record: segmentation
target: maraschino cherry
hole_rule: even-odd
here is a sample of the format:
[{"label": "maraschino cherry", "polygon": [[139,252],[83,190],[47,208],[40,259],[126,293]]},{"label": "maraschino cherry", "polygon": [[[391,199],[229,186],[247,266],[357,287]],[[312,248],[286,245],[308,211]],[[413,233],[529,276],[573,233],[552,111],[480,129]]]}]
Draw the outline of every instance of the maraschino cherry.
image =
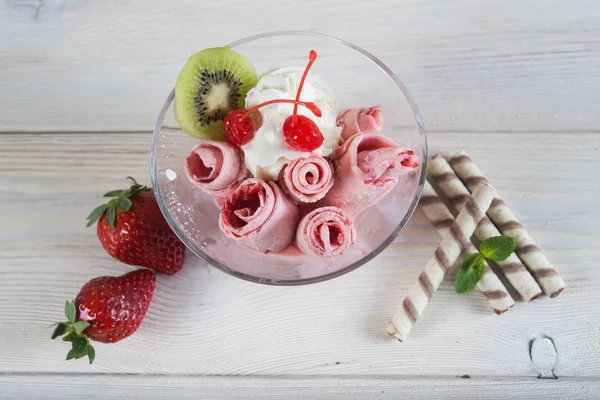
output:
[{"label": "maraschino cherry", "polygon": [[309,70],[316,59],[317,53],[312,49],[309,54],[309,61],[301,78],[296,96],[296,104],[294,105],[293,114],[285,120],[282,127],[282,131],[286,142],[290,147],[298,151],[308,152],[316,150],[322,145],[324,138],[322,133],[314,122],[308,117],[301,115],[297,115],[298,104],[303,85]]},{"label": "maraschino cherry", "polygon": [[278,103],[293,103],[296,109],[299,104],[309,109],[315,116],[322,117],[321,111],[315,103],[289,99],[275,99],[257,105],[248,110],[240,109],[234,109],[229,112],[224,119],[223,124],[224,134],[227,141],[235,145],[240,146],[249,142],[253,137],[260,124],[250,116],[260,108],[267,105]]}]

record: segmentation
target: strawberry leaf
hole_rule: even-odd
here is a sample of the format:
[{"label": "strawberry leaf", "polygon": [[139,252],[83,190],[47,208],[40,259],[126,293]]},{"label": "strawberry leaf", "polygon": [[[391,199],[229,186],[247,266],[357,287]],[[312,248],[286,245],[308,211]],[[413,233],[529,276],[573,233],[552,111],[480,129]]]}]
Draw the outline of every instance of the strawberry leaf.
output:
[{"label": "strawberry leaf", "polygon": [[126,212],[130,210],[132,206],[131,198],[145,191],[149,190],[149,188],[143,185],[138,184],[136,180],[131,177],[127,177],[127,179],[131,180],[132,184],[127,190],[116,190],[110,191],[104,194],[104,197],[112,197],[112,199],[106,204],[101,205],[95,208],[87,218],[88,220],[87,227],[91,226],[97,222],[104,214],[105,216],[107,224],[112,228],[114,228],[116,217],[116,213],[117,209],[123,212]]},{"label": "strawberry leaf", "polygon": [[53,339],[54,339],[65,334],[67,330],[67,324],[65,323],[58,323],[51,337]]},{"label": "strawberry leaf", "polygon": [[51,337],[53,339],[66,334],[62,339],[65,342],[71,342],[72,348],[68,353],[66,359],[78,359],[88,355],[91,348],[92,354],[89,359],[93,361],[95,354],[92,348],[87,337],[83,332],[86,328],[90,326],[89,322],[85,321],[75,321],[77,317],[77,307],[74,301],[66,301],[64,309],[68,321],[54,324],[56,326]]},{"label": "strawberry leaf", "polygon": [[111,228],[114,228],[114,226],[116,218],[116,208],[114,205],[110,205],[108,208],[106,215],[106,220],[108,224]]},{"label": "strawberry leaf", "polygon": [[73,350],[70,350],[67,355],[66,358],[66,360],[70,360],[76,358],[76,354],[75,353]]},{"label": "strawberry leaf", "polygon": [[131,197],[141,192],[148,190],[148,189],[145,185],[141,185],[137,183],[137,181],[133,178],[129,176],[129,177],[126,178],[132,181],[132,186],[129,188],[127,197]]},{"label": "strawberry leaf", "polygon": [[118,205],[118,209],[121,211],[125,212],[130,210],[132,206],[132,203],[130,199],[128,198],[121,198],[119,201]]},{"label": "strawberry leaf", "polygon": [[120,197],[126,194],[126,191],[124,190],[114,190],[104,194],[103,197]]},{"label": "strawberry leaf", "polygon": [[68,342],[72,342],[77,338],[77,334],[74,332],[70,332],[67,336],[63,337],[63,341]]},{"label": "strawberry leaf", "polygon": [[76,334],[79,335],[90,325],[88,322],[84,321],[78,321],[73,324],[74,328]]},{"label": "strawberry leaf", "polygon": [[87,218],[88,222],[86,227],[92,226],[94,224],[100,219],[106,210],[107,210],[108,206],[107,204],[102,204],[94,209]]},{"label": "strawberry leaf", "polygon": [[76,312],[76,308],[75,303],[73,300],[72,302],[66,301],[65,306],[65,315],[67,318],[69,322],[73,323],[75,322]]},{"label": "strawberry leaf", "polygon": [[85,356],[86,354],[87,356],[88,346],[88,339],[85,337],[79,336],[72,342],[72,346],[73,346],[72,350],[75,354],[76,358],[80,358]]},{"label": "strawberry leaf", "polygon": [[95,350],[92,345],[88,343],[87,348],[87,353],[90,365],[94,362],[95,356]]}]

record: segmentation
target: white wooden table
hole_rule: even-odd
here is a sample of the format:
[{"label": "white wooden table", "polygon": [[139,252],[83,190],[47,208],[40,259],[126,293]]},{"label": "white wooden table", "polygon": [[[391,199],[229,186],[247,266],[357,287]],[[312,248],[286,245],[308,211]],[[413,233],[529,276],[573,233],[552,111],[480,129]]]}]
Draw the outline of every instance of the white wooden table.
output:
[{"label": "white wooden table", "polygon": [[[289,2],[272,0],[215,2],[143,0],[98,1],[82,0],[4,0],[0,13],[0,132],[0,198],[0,398],[80,398],[103,394],[108,398],[377,398],[598,398],[600,394],[600,3],[596,0],[578,1],[383,0],[371,2],[354,0]],[[187,56],[199,48],[223,44],[260,31],[291,28],[326,33],[347,39],[381,57],[408,85],[423,113],[432,152],[465,149],[475,159],[564,278],[569,288],[557,299],[542,298],[530,304],[519,303],[501,318],[493,314],[480,294],[456,295],[450,281],[445,281],[404,345],[386,336],[386,324],[441,238],[419,210],[396,241],[371,263],[343,277],[320,284],[298,287],[271,287],[240,281],[192,259],[178,276],[158,278],[155,295],[143,325],[134,336],[116,345],[98,345],[95,365],[64,361],[65,343],[50,340],[50,324],[61,319],[64,300],[73,297],[84,282],[97,275],[117,275],[131,269],[112,260],[101,247],[92,229],[85,229],[84,219],[104,191],[118,186],[128,174],[148,181],[150,134],[157,112]],[[528,352],[531,341],[545,335],[553,339],[558,355],[554,379],[540,379]]]}]

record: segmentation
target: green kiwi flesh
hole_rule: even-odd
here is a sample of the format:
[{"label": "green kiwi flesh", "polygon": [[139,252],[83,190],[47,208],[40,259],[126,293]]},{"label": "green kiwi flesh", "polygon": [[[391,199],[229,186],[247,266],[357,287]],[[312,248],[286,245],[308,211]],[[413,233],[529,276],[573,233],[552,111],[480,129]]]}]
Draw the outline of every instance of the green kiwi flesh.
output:
[{"label": "green kiwi flesh", "polygon": [[175,87],[174,111],[177,122],[184,131],[194,137],[201,139],[224,140],[222,124],[224,118],[232,108],[245,108],[245,98],[248,91],[256,85],[257,79],[255,68],[245,57],[228,47],[217,47],[202,50],[190,57],[180,73]]}]

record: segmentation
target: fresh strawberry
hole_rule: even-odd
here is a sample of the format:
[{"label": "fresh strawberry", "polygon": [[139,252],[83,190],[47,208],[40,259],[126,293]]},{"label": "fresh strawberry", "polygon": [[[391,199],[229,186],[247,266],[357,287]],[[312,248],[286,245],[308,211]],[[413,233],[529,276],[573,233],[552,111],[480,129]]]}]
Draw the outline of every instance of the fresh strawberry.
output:
[{"label": "fresh strawberry", "polygon": [[106,193],[103,197],[114,197],[109,202],[98,207],[88,216],[88,227],[92,225],[98,221],[97,234],[105,250],[116,259],[127,264],[147,267],[164,274],[171,275],[176,273],[182,268],[185,254],[185,246],[169,227],[160,210],[152,191],[145,186],[139,185],[134,178],[128,177],[133,183],[128,190],[117,190]]},{"label": "fresh strawberry", "polygon": [[129,336],[137,330],[144,317],[152,298],[155,285],[155,276],[152,271],[145,269],[140,269],[118,277],[111,277],[105,276],[92,279],[83,286],[74,301],[67,301],[65,305],[65,314],[67,318],[67,322],[58,323],[52,335],[52,339],[66,334],[62,341],[72,342],[72,348],[67,355],[67,359],[77,359],[88,356],[90,364],[94,362],[95,352],[89,340],[107,343],[113,343],[121,340]]}]

